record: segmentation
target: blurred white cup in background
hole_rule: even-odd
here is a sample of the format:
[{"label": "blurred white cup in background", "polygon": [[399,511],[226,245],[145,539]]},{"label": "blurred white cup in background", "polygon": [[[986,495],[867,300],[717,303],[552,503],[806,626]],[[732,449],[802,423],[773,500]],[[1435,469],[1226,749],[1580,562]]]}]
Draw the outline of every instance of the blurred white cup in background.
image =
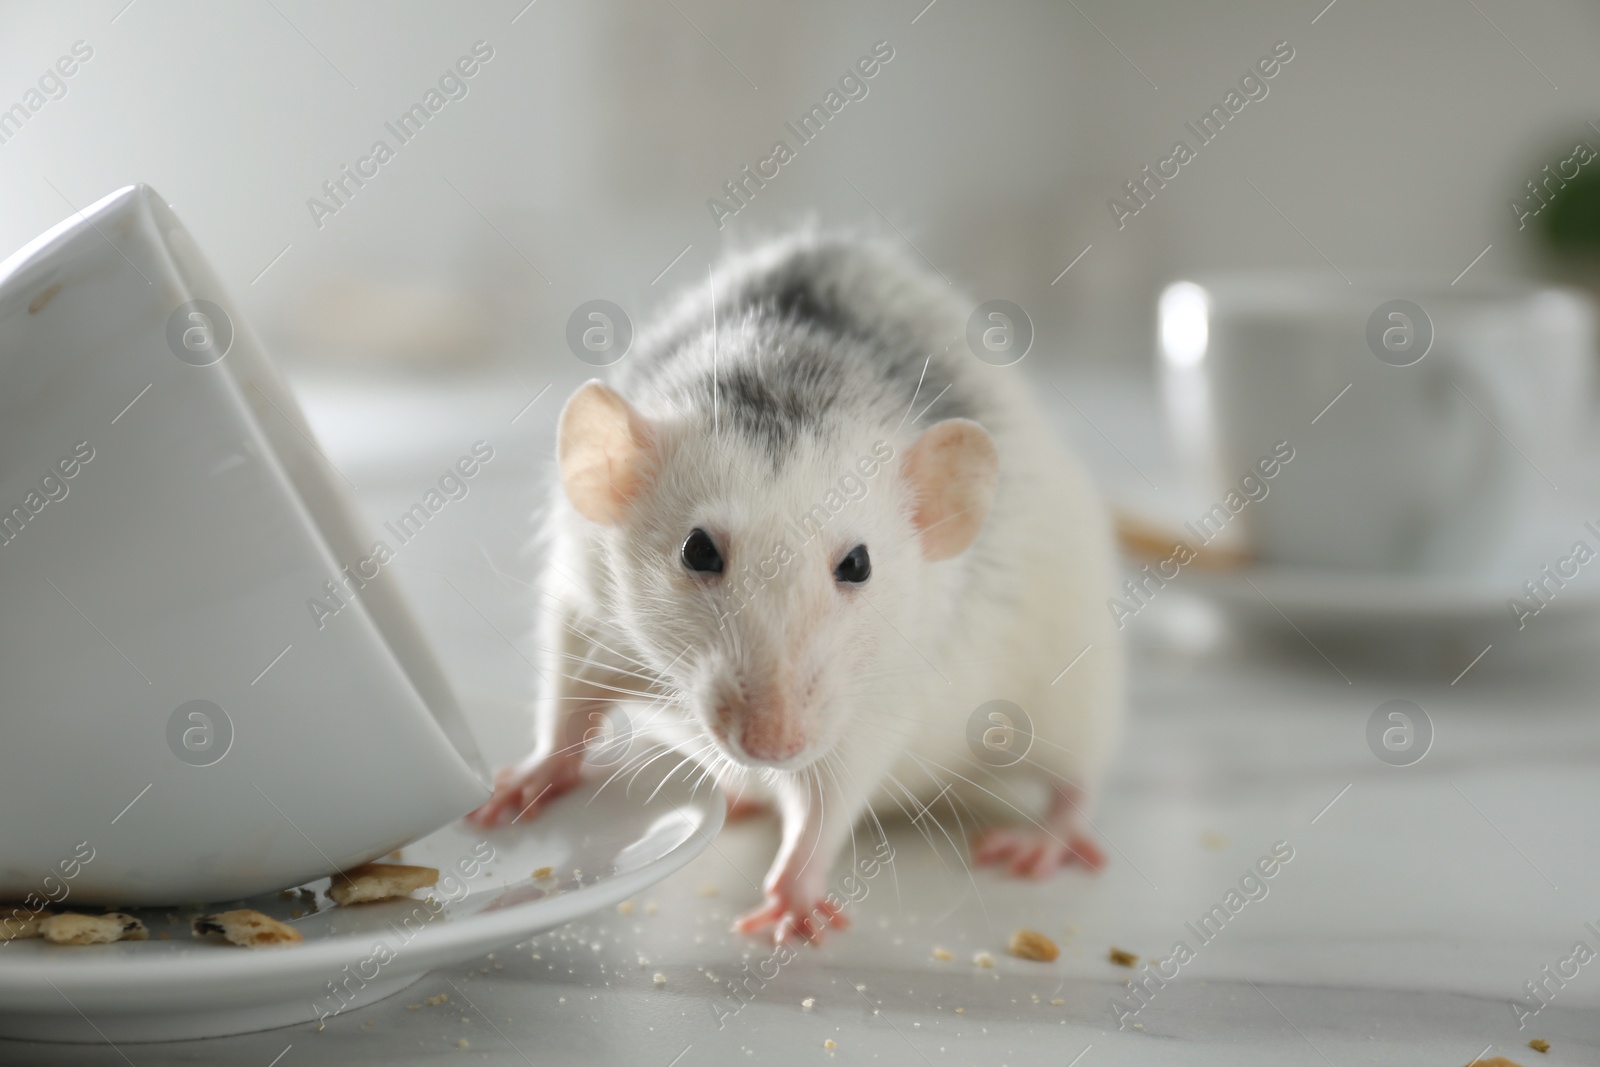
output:
[{"label": "blurred white cup in background", "polygon": [[1159,355],[1168,426],[1191,475],[1225,492],[1256,470],[1264,457],[1293,453],[1260,495],[1228,518],[1229,531],[1266,563],[1373,570],[1459,571],[1472,568],[1493,552],[1534,493],[1556,489],[1555,476],[1580,445],[1591,407],[1596,321],[1592,300],[1574,291],[1525,285],[1446,286],[1401,280],[1335,278],[1279,272],[1223,275],[1168,285],[1159,301]]}]

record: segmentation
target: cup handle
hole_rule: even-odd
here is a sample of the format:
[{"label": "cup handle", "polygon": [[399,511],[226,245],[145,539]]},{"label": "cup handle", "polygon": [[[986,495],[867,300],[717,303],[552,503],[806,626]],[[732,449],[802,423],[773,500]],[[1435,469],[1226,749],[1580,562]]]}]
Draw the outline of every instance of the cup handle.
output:
[{"label": "cup handle", "polygon": [[[1513,410],[1494,381],[1493,372],[1479,365],[1478,358],[1470,355],[1452,363],[1441,362],[1448,384],[1467,403],[1467,419],[1479,424],[1473,458],[1463,466],[1460,476],[1468,481],[1468,488],[1460,496],[1460,502],[1445,519],[1444,529],[1454,528],[1465,515],[1481,514],[1484,507],[1493,505],[1496,497],[1508,491],[1512,484],[1514,468],[1510,447],[1503,447],[1510,439],[1507,427],[1513,423]],[[1449,555],[1448,540],[1435,536],[1433,550]]]}]

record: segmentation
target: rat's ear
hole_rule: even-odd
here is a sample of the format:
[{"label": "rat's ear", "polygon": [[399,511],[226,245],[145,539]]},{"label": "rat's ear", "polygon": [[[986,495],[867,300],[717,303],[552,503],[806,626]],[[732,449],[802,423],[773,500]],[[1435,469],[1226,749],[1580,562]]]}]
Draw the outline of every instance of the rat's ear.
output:
[{"label": "rat's ear", "polygon": [[610,526],[621,521],[629,503],[643,485],[654,459],[655,437],[652,427],[621,395],[598,380],[588,381],[568,400],[562,412],[558,429],[557,452],[561,478],[568,498],[579,513],[597,523]]},{"label": "rat's ear", "polygon": [[930,561],[946,560],[962,553],[974,542],[995,495],[999,471],[997,450],[991,437],[977,422],[955,417],[935,424],[916,441],[903,457],[901,472],[915,494],[914,524],[920,533],[923,558]]}]

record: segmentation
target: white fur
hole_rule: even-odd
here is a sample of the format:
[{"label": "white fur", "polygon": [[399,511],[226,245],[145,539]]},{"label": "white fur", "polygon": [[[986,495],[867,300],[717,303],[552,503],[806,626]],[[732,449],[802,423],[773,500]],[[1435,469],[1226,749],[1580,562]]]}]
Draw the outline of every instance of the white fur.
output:
[{"label": "white fur", "polygon": [[[850,312],[910,330],[932,356],[920,389],[888,390],[864,371],[822,441],[803,436],[777,472],[763,447],[733,431],[729,417],[691,389],[715,358],[722,373],[744,361],[783,363],[761,315],[740,308],[739,297],[820,239],[804,234],[758,250],[718,271],[718,306],[736,312],[712,334],[708,293],[691,293],[640,346],[614,384],[656,431],[656,471],[619,524],[602,527],[579,516],[556,488],[541,588],[540,667],[547,680],[537,711],[539,753],[550,754],[573,737],[568,715],[590,714],[627,690],[640,695],[622,706],[647,735],[705,763],[729,789],[773,798],[783,815],[785,840],[768,889],[786,865],[807,893],[818,887],[868,802],[882,812],[913,811],[951,783],[967,796],[991,794],[1018,805],[1017,780],[1038,772],[1071,782],[1092,798],[1111,752],[1122,703],[1123,649],[1105,606],[1115,566],[1106,509],[1084,469],[1064,452],[1037,409],[1022,367],[990,367],[965,351],[965,306],[893,254],[867,245],[833,266]],[[899,459],[928,425],[914,416],[946,386],[979,410],[1001,458],[999,492],[972,549],[954,559],[928,564],[919,553],[909,488],[897,472]],[[808,741],[790,769],[745,767],[735,746],[713,737],[713,708],[727,688],[775,677],[785,686]],[[1036,738],[1024,762],[998,772],[970,758],[967,721],[978,706],[996,698],[1013,701],[1030,716]],[[820,502],[882,441],[895,455],[810,543],[798,544],[784,525]],[[727,568],[720,583],[686,572],[678,549],[695,526],[708,530],[725,553]],[[757,567],[783,541],[795,555],[735,614],[726,590],[744,566]],[[832,568],[858,542],[869,546],[873,577],[859,589],[834,582]],[[652,367],[666,345],[678,356]]]}]

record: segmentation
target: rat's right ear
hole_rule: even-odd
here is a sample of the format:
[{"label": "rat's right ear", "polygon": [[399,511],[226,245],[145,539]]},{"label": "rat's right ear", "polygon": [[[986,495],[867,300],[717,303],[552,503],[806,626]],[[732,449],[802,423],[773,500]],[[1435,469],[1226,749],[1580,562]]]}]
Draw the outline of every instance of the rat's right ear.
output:
[{"label": "rat's right ear", "polygon": [[648,421],[638,414],[621,395],[598,380],[588,381],[567,401],[559,421],[557,451],[560,472],[566,494],[577,511],[589,520],[605,525],[617,524],[624,516],[629,503],[643,485],[654,458],[655,435]]}]

